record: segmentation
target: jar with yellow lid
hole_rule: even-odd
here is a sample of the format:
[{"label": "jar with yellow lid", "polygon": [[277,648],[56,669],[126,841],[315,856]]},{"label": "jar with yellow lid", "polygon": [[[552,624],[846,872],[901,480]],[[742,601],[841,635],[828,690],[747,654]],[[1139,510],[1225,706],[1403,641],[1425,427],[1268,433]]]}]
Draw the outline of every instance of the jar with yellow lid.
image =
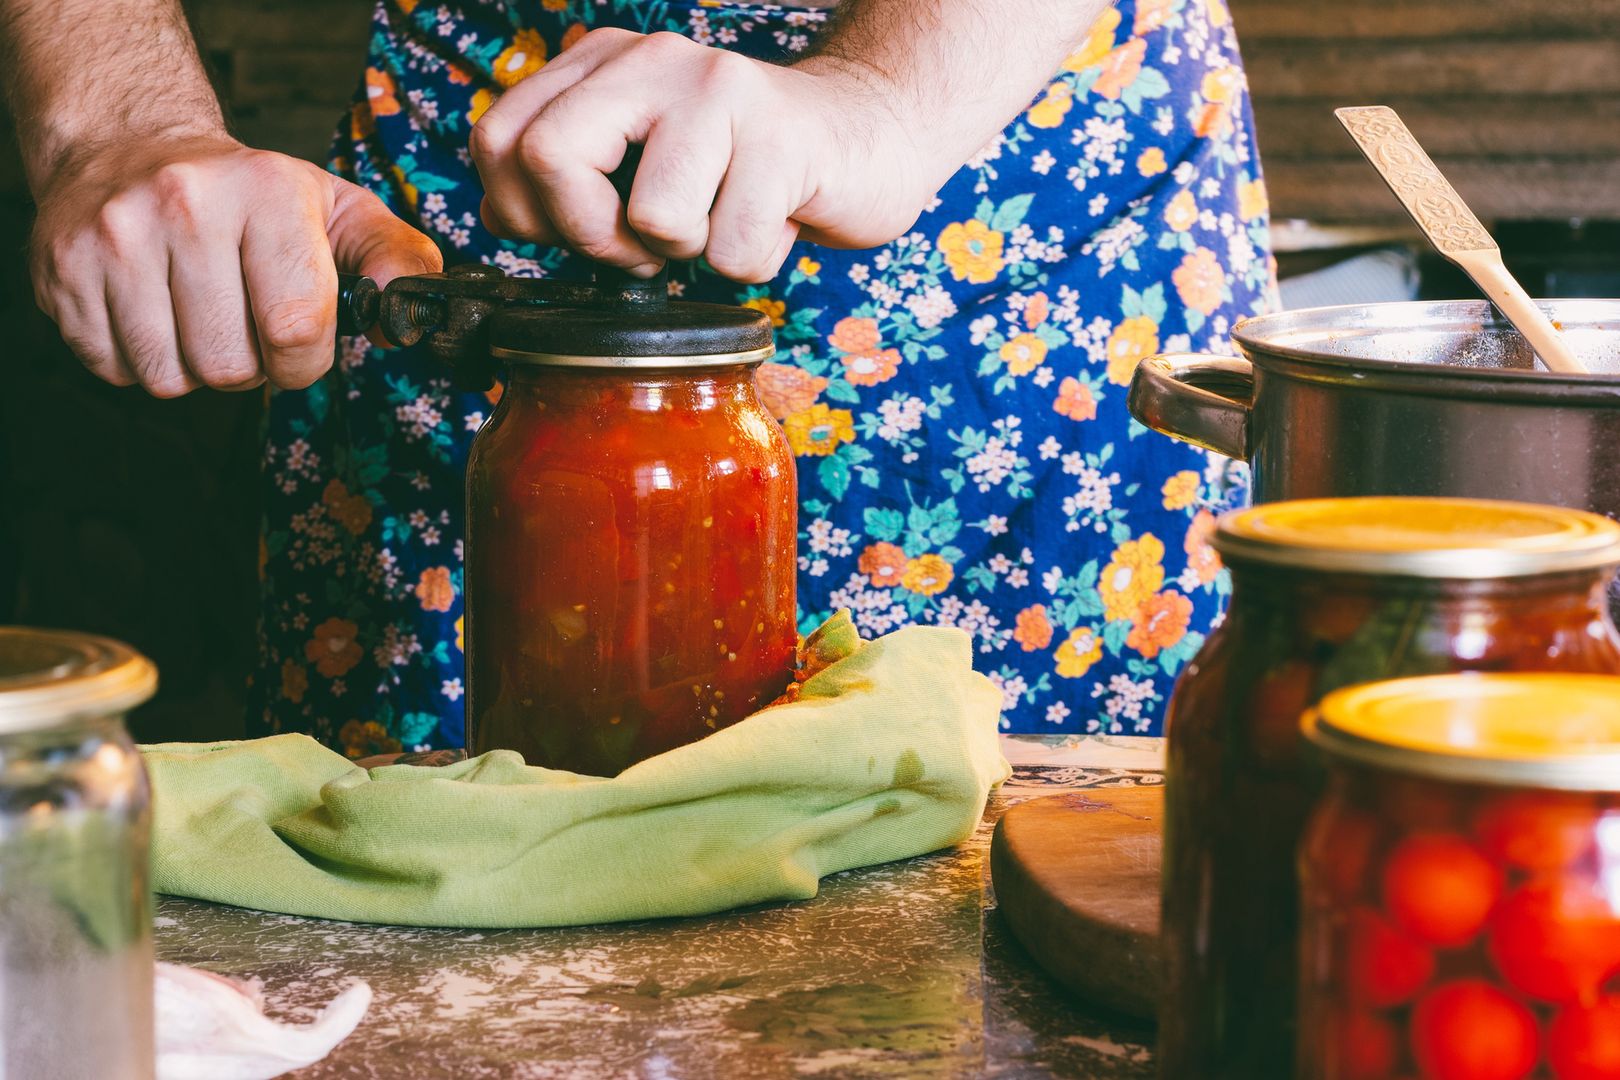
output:
[{"label": "jar with yellow lid", "polygon": [[1401,1076],[1518,1080],[1532,1075],[1581,1080],[1620,1075],[1620,677],[1553,674],[1476,674],[1407,679],[1342,690],[1327,697],[1304,724],[1328,769],[1328,789],[1309,820],[1299,859],[1301,921],[1298,1068],[1301,1080],[1352,1080]]},{"label": "jar with yellow lid", "polygon": [[1305,765],[1298,722],[1304,710],[1334,688],[1389,678],[1460,671],[1620,672],[1620,643],[1606,603],[1607,584],[1620,560],[1620,525],[1586,512],[1522,504],[1427,498],[1361,498],[1274,503],[1229,515],[1219,523],[1213,543],[1231,569],[1233,589],[1227,616],[1183,674],[1171,699],[1168,721],[1162,924],[1165,961],[1159,1042],[1162,1076],[1243,1077],[1287,1075],[1293,1060],[1297,916],[1294,853],[1315,788]]},{"label": "jar with yellow lid", "polygon": [[153,664],[126,646],[106,639],[67,632],[0,627],[0,1078],[93,1077],[99,1080],[148,1080],[154,1072],[152,917],[148,873],[149,796],[144,765],[124,726],[124,713],[152,696],[157,681]]}]

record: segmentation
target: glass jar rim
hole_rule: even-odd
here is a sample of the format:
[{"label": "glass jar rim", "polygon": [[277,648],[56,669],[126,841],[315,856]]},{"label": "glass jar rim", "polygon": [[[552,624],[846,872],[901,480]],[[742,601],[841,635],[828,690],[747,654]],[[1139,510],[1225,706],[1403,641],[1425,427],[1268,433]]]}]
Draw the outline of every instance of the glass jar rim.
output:
[{"label": "glass jar rim", "polygon": [[152,698],[157,686],[157,671],[152,662],[129,646],[107,637],[68,631],[0,625],[0,735],[48,729],[81,719],[122,714]]},{"label": "glass jar rim", "polygon": [[493,358],[518,366],[629,370],[658,370],[675,372],[739,366],[754,366],[775,356],[775,345],[767,345],[759,348],[738,352],[683,356],[669,355],[647,356],[613,355],[592,355],[534,352],[495,346],[490,351]]},{"label": "glass jar rim", "polygon": [[1620,675],[1541,672],[1537,673],[1469,673],[1408,678],[1359,685],[1333,692],[1301,719],[1303,735],[1329,757],[1376,768],[1454,782],[1592,792],[1620,791]]},{"label": "glass jar rim", "polygon": [[1300,500],[1264,504],[1222,516],[1210,543],[1225,560],[1325,572],[1441,579],[1513,578],[1620,567],[1620,525],[1601,515],[1577,509],[1507,501],[1417,496],[1380,496]]}]

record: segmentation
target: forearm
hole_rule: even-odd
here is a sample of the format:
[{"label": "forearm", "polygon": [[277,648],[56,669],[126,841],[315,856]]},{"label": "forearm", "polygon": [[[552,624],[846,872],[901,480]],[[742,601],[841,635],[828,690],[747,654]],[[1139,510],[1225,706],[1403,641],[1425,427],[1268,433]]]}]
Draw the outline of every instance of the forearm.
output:
[{"label": "forearm", "polygon": [[204,71],[179,0],[0,0],[0,80],[14,118],[30,187],[38,194],[44,181],[79,156],[115,140],[138,140],[162,136],[224,136],[221,109]]},{"label": "forearm", "polygon": [[812,68],[831,63],[843,65],[852,76],[871,79],[874,93],[887,96],[903,125],[917,131],[917,142],[942,159],[946,169],[954,170],[1023,110],[1069,54],[1079,47],[1091,25],[1113,0],[841,0],[834,24],[813,56],[804,62]]}]

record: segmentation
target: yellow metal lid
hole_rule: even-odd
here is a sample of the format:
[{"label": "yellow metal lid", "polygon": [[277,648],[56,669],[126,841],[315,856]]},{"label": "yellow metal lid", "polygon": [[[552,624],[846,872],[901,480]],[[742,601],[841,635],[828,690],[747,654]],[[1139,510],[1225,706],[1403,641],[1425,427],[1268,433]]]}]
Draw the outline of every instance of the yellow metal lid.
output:
[{"label": "yellow metal lid", "polygon": [[1462,674],[1403,679],[1351,687],[1328,695],[1302,722],[1305,736],[1330,755],[1381,768],[1462,782],[1591,791],[1620,791],[1620,676],[1541,673],[1537,674]]},{"label": "yellow metal lid", "polygon": [[0,626],[0,734],[46,729],[80,719],[121,714],[149,699],[157,687],[157,670],[149,660],[126,645],[108,638],[72,632]]},{"label": "yellow metal lid", "polygon": [[1455,579],[1518,577],[1620,566],[1620,525],[1598,514],[1566,508],[1513,502],[1427,497],[1359,497],[1269,503],[1223,516],[1211,543],[1227,560],[1332,572]]}]

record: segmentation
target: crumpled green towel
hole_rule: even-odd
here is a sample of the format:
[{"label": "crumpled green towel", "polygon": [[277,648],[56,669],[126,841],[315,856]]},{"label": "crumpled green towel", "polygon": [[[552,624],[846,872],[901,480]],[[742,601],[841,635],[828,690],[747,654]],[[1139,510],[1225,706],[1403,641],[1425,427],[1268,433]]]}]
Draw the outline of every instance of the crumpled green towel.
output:
[{"label": "crumpled green towel", "polygon": [[961,841],[976,828],[989,790],[1009,774],[997,737],[1001,693],[972,667],[972,641],[957,629],[912,626],[871,642],[804,681],[798,701],[768,709],[693,744],[641,762],[611,780],[531,767],[512,751],[497,751],[444,767],[396,765],[365,771],[306,737],[293,734],[243,742],[155,745],[145,752],[154,790],[153,871],[156,891],[271,911],[364,922],[473,927],[557,926],[709,913],[755,903],[812,897],[825,874],[923,854]]}]

